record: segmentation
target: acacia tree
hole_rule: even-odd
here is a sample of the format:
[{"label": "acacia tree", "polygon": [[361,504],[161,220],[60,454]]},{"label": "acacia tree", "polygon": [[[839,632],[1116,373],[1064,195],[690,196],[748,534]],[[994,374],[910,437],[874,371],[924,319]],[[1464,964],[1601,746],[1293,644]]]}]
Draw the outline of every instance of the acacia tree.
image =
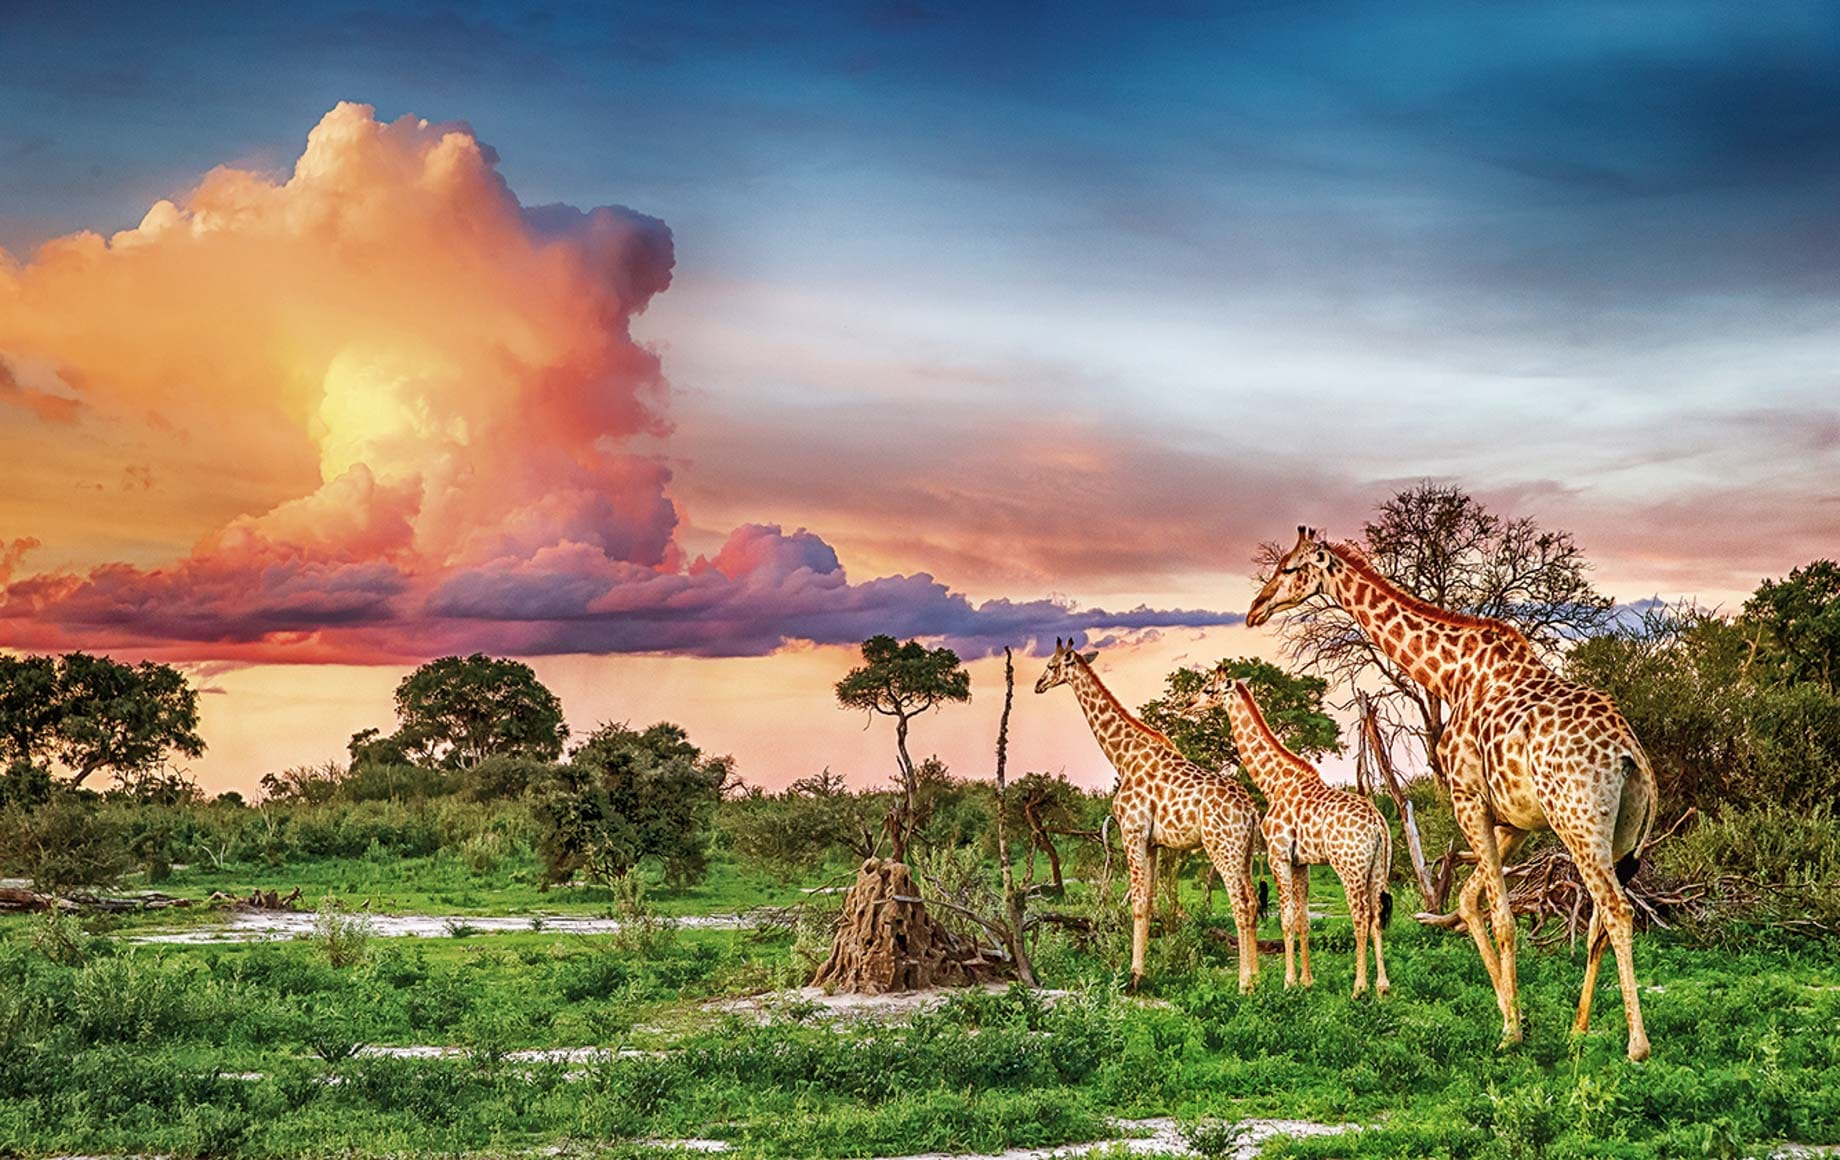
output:
[{"label": "acacia tree", "polygon": [[[1322,704],[1329,683],[1322,676],[1294,675],[1267,661],[1250,656],[1221,660],[1220,665],[1228,674],[1252,685],[1266,719],[1279,739],[1290,749],[1309,759],[1343,751],[1338,725]],[[1228,713],[1223,705],[1190,719],[1180,713],[1207,680],[1210,670],[1183,667],[1166,675],[1164,695],[1145,703],[1139,711],[1142,719],[1168,736],[1185,757],[1208,770],[1239,765]]]},{"label": "acacia tree", "polygon": [[928,649],[916,641],[900,642],[890,635],[877,635],[861,644],[864,663],[835,684],[835,695],[841,707],[892,717],[896,724],[897,763],[902,793],[887,821],[894,860],[903,860],[915,813],[917,784],[915,765],[906,747],[911,719],[945,703],[970,701],[970,679],[955,652],[948,648]]},{"label": "acacia tree", "polygon": [[[1380,571],[1413,595],[1446,609],[1503,620],[1517,627],[1542,654],[1555,655],[1568,643],[1602,632],[1611,622],[1613,601],[1592,588],[1588,563],[1569,532],[1542,528],[1529,517],[1501,517],[1459,487],[1424,481],[1391,496],[1364,527],[1356,545]],[[1342,709],[1351,706],[1357,689],[1370,689],[1375,719],[1387,745],[1409,744],[1419,749],[1441,783],[1448,784],[1436,752],[1446,722],[1446,706],[1438,696],[1420,686],[1375,647],[1346,612],[1320,596],[1283,615],[1279,625],[1288,653],[1343,694]],[[1282,554],[1282,546],[1269,542],[1260,547],[1256,579],[1263,583]]]},{"label": "acacia tree", "polygon": [[130,779],[160,765],[173,751],[195,759],[203,754],[206,745],[198,733],[198,694],[175,667],[150,661],[132,665],[75,651],[60,658],[45,656],[0,659],[0,755],[9,763],[40,764],[53,758],[70,772],[70,785],[79,785],[103,769]]},{"label": "acacia tree", "polygon": [[560,756],[568,733],[559,699],[538,680],[533,670],[522,662],[475,653],[467,657],[446,656],[421,666],[402,680],[393,694],[399,722],[398,732],[384,737],[369,729],[353,736],[350,748],[354,764],[373,761],[437,764],[447,768],[470,769],[493,755],[524,756],[552,762]]}]

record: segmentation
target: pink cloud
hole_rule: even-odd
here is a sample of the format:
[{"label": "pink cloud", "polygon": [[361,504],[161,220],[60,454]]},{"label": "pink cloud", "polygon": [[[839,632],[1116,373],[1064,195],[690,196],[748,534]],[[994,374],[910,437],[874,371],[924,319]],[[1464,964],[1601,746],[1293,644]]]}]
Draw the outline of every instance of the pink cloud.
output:
[{"label": "pink cloud", "polygon": [[[17,550],[0,563],[0,646],[100,648],[198,662],[411,660],[447,651],[760,653],[796,640],[843,644],[879,632],[945,638],[975,651],[1098,627],[1232,624],[1238,617],[1204,610],[1080,610],[1050,600],[971,602],[923,572],[851,583],[834,549],[816,533],[748,522],[712,557],[689,560],[676,539],[680,513],[658,442],[672,433],[660,358],[632,337],[631,320],[671,284],[674,241],[663,221],[619,207],[522,206],[496,170],[497,156],[463,125],[376,119],[370,107],[341,103],[315,127],[290,175],[217,168],[185,197],[157,202],[134,230],[58,238],[23,265],[0,264],[0,400],[38,408],[42,418],[134,426],[146,443],[311,449],[319,479],[303,489],[294,453],[238,460],[251,475],[267,470],[286,499],[216,526],[174,563],[17,575]],[[21,386],[20,366],[68,395]],[[151,463],[129,477],[151,482]]]}]

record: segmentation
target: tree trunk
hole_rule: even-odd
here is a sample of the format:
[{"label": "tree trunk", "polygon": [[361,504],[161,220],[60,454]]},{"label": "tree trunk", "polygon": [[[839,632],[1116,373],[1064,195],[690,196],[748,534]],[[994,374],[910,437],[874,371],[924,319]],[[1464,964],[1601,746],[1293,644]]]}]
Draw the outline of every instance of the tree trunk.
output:
[{"label": "tree trunk", "polygon": [[996,748],[997,836],[1007,919],[1010,937],[1007,941],[1014,957],[1020,980],[1031,987],[1037,984],[1027,952],[1024,925],[1024,893],[1016,888],[1007,838],[1005,816],[1007,741],[1008,726],[1013,703],[1014,680],[1013,657],[1010,648],[1005,646],[1005,671],[1006,689]]},{"label": "tree trunk", "polygon": [[1391,760],[1390,752],[1381,735],[1372,702],[1365,693],[1357,694],[1362,719],[1363,743],[1377,774],[1396,806],[1422,900],[1428,909],[1441,909],[1445,901],[1437,891],[1426,862],[1412,804],[1405,796],[1402,785]]},{"label": "tree trunk", "polygon": [[914,767],[907,748],[909,717],[905,714],[897,714],[896,735],[899,771],[902,779],[902,791],[897,807],[891,810],[888,825],[891,842],[891,858],[903,862],[914,818],[916,791]]}]

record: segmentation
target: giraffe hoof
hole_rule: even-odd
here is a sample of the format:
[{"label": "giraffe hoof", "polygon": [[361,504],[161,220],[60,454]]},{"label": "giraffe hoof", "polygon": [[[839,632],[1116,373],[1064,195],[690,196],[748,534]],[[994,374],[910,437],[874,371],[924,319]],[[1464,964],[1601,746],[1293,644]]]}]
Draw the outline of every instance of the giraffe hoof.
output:
[{"label": "giraffe hoof", "polygon": [[1632,1062],[1642,1062],[1649,1058],[1650,1050],[1649,1043],[1645,1039],[1639,1042],[1632,1041],[1628,1048],[1628,1059]]}]

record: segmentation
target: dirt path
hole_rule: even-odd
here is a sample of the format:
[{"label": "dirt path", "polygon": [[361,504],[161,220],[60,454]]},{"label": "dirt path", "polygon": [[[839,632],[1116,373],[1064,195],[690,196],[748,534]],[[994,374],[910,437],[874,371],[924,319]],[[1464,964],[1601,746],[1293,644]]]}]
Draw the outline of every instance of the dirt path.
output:
[{"label": "dirt path", "polygon": [[[551,915],[515,916],[418,915],[363,915],[374,937],[451,937],[457,934],[491,934],[540,931],[552,933],[603,934],[619,931],[622,923],[612,919]],[[281,940],[312,935],[317,915],[310,912],[272,911],[240,911],[227,914],[222,922],[176,930],[140,933],[127,940],[138,943],[192,944]],[[684,916],[673,920],[680,929],[743,929],[750,923],[741,915]]]}]

